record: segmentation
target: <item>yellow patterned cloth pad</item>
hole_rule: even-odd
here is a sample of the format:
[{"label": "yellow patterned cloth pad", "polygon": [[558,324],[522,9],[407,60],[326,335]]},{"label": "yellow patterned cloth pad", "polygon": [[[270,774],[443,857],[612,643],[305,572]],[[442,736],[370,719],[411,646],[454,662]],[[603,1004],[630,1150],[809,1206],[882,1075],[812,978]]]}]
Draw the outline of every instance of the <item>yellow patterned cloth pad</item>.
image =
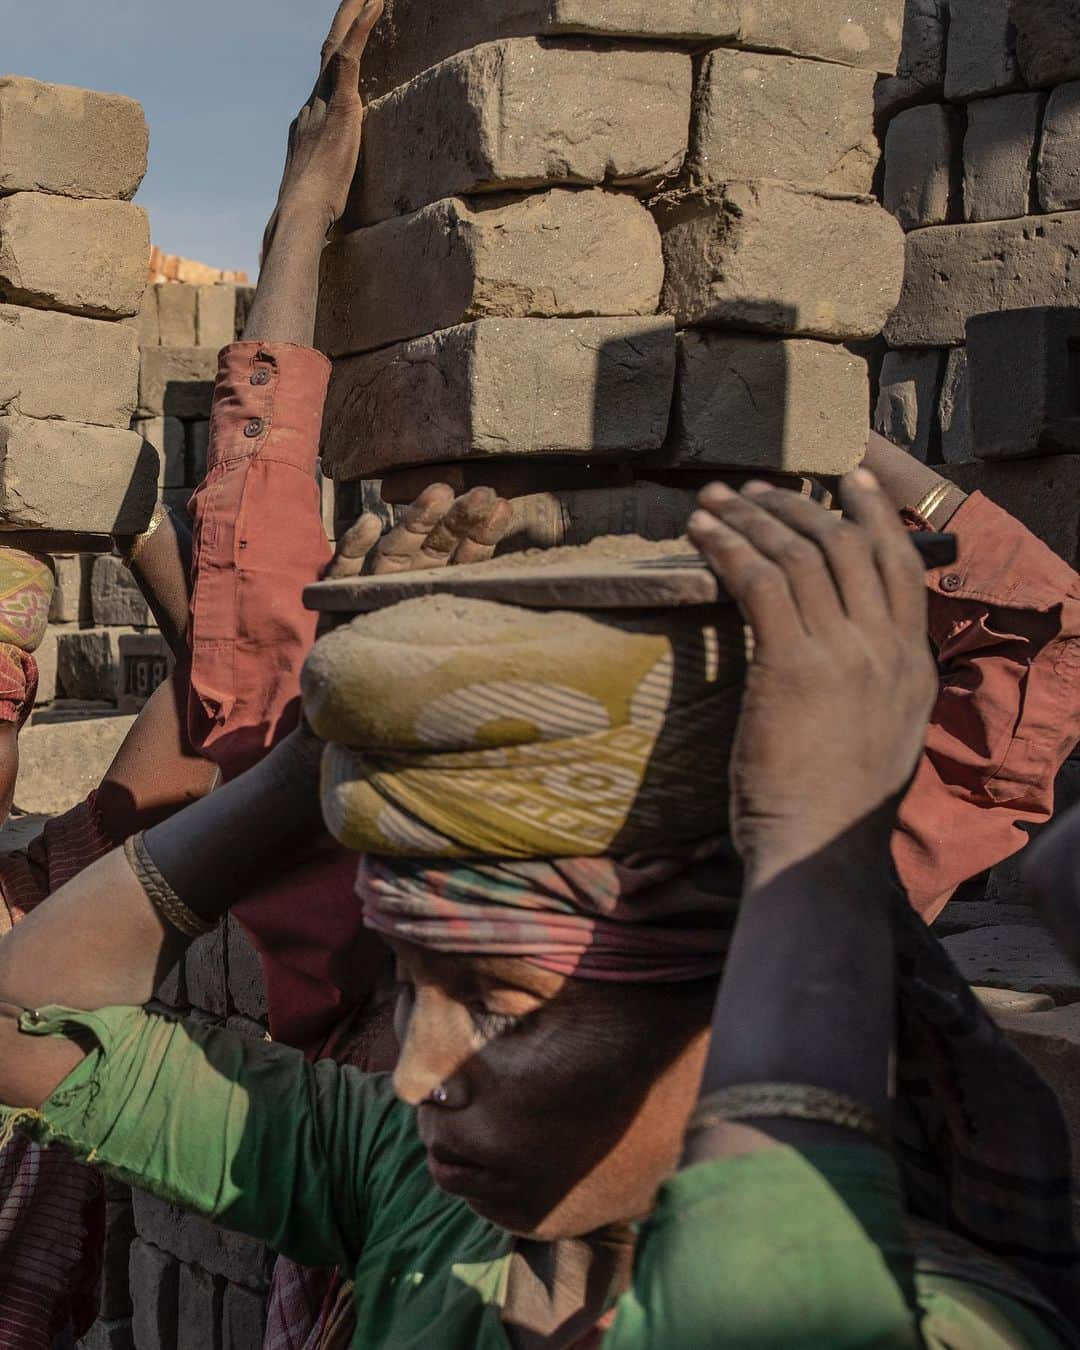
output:
[{"label": "yellow patterned cloth pad", "polygon": [[431,595],[359,618],[320,641],[309,660],[303,676],[304,708],[316,732],[328,742],[323,765],[323,810],[329,830],[349,849],[384,856],[459,858],[594,857],[668,848],[725,832],[728,760],[743,686],[745,653],[742,626],[732,609],[665,611],[642,617],[613,613],[541,612],[485,601]]},{"label": "yellow patterned cloth pad", "polygon": [[35,651],[44,638],[55,587],[54,575],[48,563],[32,555],[12,549],[0,547],[0,642],[13,646],[26,653]]}]

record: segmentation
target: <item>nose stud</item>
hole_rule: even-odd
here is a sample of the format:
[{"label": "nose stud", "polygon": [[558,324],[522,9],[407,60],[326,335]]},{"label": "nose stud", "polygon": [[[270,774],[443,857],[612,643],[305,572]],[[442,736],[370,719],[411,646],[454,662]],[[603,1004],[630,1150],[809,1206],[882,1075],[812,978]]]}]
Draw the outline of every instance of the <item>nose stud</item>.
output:
[{"label": "nose stud", "polygon": [[439,1106],[445,1106],[448,1101],[448,1092],[444,1085],[439,1085],[431,1091],[428,1099],[430,1103]]}]

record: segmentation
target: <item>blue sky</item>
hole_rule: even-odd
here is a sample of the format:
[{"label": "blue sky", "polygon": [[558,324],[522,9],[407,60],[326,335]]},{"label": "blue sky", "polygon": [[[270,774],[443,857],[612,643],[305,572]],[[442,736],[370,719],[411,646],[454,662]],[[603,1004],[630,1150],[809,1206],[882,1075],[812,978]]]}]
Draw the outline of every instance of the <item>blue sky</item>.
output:
[{"label": "blue sky", "polygon": [[259,242],[276,195],[289,122],[310,92],[321,46],[337,0],[40,0],[0,0],[0,72],[128,94],[144,104],[150,128],[150,170],[136,200],[150,212],[153,241],[165,250],[223,268],[243,268],[255,275]]}]

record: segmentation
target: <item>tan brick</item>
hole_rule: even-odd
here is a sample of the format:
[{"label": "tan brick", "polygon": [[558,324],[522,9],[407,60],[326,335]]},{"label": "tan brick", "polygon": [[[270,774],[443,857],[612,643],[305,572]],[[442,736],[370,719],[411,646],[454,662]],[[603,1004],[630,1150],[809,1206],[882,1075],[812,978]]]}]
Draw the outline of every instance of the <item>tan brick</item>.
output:
[{"label": "tan brick", "polygon": [[133,198],[147,168],[148,130],[142,107],[132,98],[46,83],[22,77],[0,76],[0,192],[28,191],[52,193],[77,198]]},{"label": "tan brick", "polygon": [[104,533],[137,533],[146,528],[156,499],[157,455],[137,433],[58,421],[47,421],[11,414],[0,417],[0,528],[46,529],[81,534]]},{"label": "tan brick", "polygon": [[53,556],[56,582],[49,617],[51,623],[61,624],[78,622],[89,617],[89,606],[83,604],[83,558],[73,555]]},{"label": "tan brick", "polygon": [[35,653],[35,659],[38,669],[38,686],[35,698],[35,707],[41,707],[51,703],[57,698],[58,656],[58,639],[63,629],[50,626],[41,644]]},{"label": "tan brick", "polygon": [[213,348],[183,347],[146,348],[142,354],[139,395],[139,411],[141,416],[151,418],[166,416],[186,419],[208,417],[218,368],[218,354]]},{"label": "tan brick", "polygon": [[93,623],[108,627],[125,626],[146,628],[153,625],[154,620],[147,603],[131,572],[119,557],[105,555],[94,559],[91,577],[91,602]]},{"label": "tan brick", "polygon": [[[963,149],[964,171],[964,219],[972,222],[1018,218],[1027,214],[1031,206],[1032,181],[1045,99],[1042,95],[1025,93],[972,101],[966,108],[967,127]],[[1059,209],[1045,203],[1043,209]]]},{"label": "tan brick", "polygon": [[442,200],[410,215],[354,232],[327,248],[323,256],[318,347],[332,356],[353,354],[485,317],[564,317],[656,313],[663,281],[663,262],[658,231],[649,213],[634,197],[597,190],[577,192],[562,190],[522,196]]},{"label": "tan brick", "polygon": [[350,224],[370,224],[412,211],[441,198],[482,190],[535,187],[547,184],[610,184],[647,188],[680,169],[687,147],[692,74],[690,56],[677,52],[541,43],[529,37],[486,44],[447,60],[370,105],[366,114],[363,171],[349,214]]},{"label": "tan brick", "polygon": [[133,316],[138,312],[146,286],[149,251],[149,229],[146,211],[125,201],[76,201],[40,193],[16,193],[0,200],[0,300],[104,318]]},{"label": "tan brick", "polygon": [[680,325],[726,325],[787,335],[838,338],[870,337],[879,332],[897,300],[903,272],[903,234],[896,220],[870,199],[827,198],[776,183],[733,184],[726,190],[671,194],[657,205],[667,271],[661,308],[676,315]]},{"label": "tan brick", "polygon": [[881,369],[878,400],[874,418],[874,429],[924,463],[928,461],[932,439],[936,431],[945,354],[936,348],[925,351],[893,351],[886,353]]},{"label": "tan brick", "polygon": [[889,124],[885,145],[884,207],[895,215],[905,230],[948,222],[953,207],[955,166],[958,155],[958,128],[954,110],[940,105],[932,104],[911,108],[896,115]]},{"label": "tan brick", "polygon": [[1052,87],[1080,78],[1080,8],[1074,3],[1063,4],[1061,0],[1010,0],[1010,20],[1015,30],[1018,62],[1026,82],[1033,87]]},{"label": "tan brick", "polygon": [[674,329],[671,319],[639,317],[618,319],[486,319],[338,363],[332,379],[324,427],[323,468],[337,479],[378,476],[383,470],[483,456],[550,454],[630,454],[659,449],[666,431],[674,376]]},{"label": "tan brick", "polygon": [[136,333],[130,326],[14,306],[0,305],[0,407],[11,406],[29,417],[64,418],[92,424],[127,428],[136,405],[139,363]]},{"label": "tan brick", "polygon": [[237,339],[237,289],[234,284],[217,283],[197,287],[197,330],[196,345],[210,347],[219,350]]},{"label": "tan brick", "polygon": [[161,417],[150,419],[137,419],[131,427],[158,451],[160,463],[159,474],[159,486],[163,488],[183,488],[186,484],[185,425],[175,417]]},{"label": "tan brick", "polygon": [[[1074,210],[1080,205],[1080,149],[1077,144],[1080,133],[1080,82],[1075,81],[1052,90],[1047,103],[1038,158],[1038,194],[1040,207],[1047,212]],[[1028,99],[1038,105],[1039,96],[1029,95]]]},{"label": "tan brick", "polygon": [[197,287],[179,283],[168,283],[156,286],[158,308],[159,342],[162,347],[193,347],[198,345],[196,316],[197,298]]},{"label": "tan brick", "polygon": [[664,462],[675,467],[747,466],[801,474],[839,475],[855,468],[865,455],[868,426],[869,383],[866,362],[839,345],[805,340],[788,341],[731,333],[688,332],[680,335],[674,425]]},{"label": "tan brick", "polygon": [[697,44],[708,40],[794,54],[890,73],[896,70],[904,9],[903,0],[815,0],[814,5],[794,4],[789,0],[666,0],[662,5],[640,0],[471,0],[467,3],[430,4],[427,0],[388,0],[385,16],[374,33],[363,66],[363,87],[368,97],[378,97],[448,57],[487,41],[522,36],[584,34],[622,38],[670,39]]},{"label": "tan brick", "polygon": [[694,182],[708,186],[767,178],[840,191],[862,193],[871,191],[880,150],[873,129],[875,73],[832,66],[822,62],[718,48],[705,56],[695,88],[693,128],[687,166]]},{"label": "tan brick", "polygon": [[945,94],[949,101],[962,101],[1021,88],[1021,81],[1014,48],[1015,35],[1010,13],[1010,0],[949,0],[949,19]]},{"label": "tan brick", "polygon": [[158,285],[151,285],[146,288],[138,313],[134,322],[139,347],[160,346],[160,333],[158,307]]},{"label": "tan brick", "polygon": [[939,471],[967,492],[981,491],[1003,509],[1015,517],[1074,568],[1080,568],[1080,455],[1061,455],[1032,460],[1004,461],[984,461],[943,465]]},{"label": "tan brick", "polygon": [[905,277],[901,299],[885,330],[890,345],[898,347],[952,346],[964,343],[966,321],[978,313],[1042,306],[1066,306],[1080,303],[1080,213],[1068,212],[1005,221],[939,226],[908,234]]}]

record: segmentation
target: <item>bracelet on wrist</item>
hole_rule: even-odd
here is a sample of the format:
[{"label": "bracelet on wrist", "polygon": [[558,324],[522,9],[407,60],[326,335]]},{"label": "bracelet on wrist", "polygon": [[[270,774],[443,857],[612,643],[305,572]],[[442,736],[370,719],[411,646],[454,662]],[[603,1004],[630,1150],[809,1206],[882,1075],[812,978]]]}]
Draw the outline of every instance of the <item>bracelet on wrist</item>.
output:
[{"label": "bracelet on wrist", "polygon": [[888,1142],[888,1132],[884,1124],[873,1113],[851,1098],[814,1085],[778,1083],[763,1083],[726,1088],[703,1098],[690,1121],[687,1133],[704,1131],[726,1123],[743,1120],[779,1118],[829,1124],[857,1132],[882,1145]]},{"label": "bracelet on wrist", "polygon": [[191,940],[214,932],[218,925],[204,920],[182,901],[152,859],[141,833],[126,841],[123,847],[127,861],[153,907],[169,925]]}]

